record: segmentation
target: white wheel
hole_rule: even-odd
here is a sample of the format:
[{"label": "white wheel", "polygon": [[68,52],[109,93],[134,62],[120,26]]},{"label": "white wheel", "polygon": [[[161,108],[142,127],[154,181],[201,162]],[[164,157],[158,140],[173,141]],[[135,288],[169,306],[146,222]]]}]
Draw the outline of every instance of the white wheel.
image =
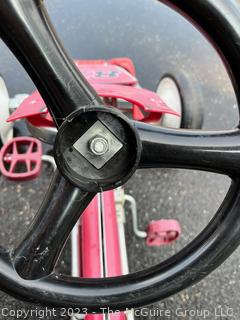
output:
[{"label": "white wheel", "polygon": [[179,128],[181,127],[182,115],[182,101],[180,92],[178,86],[172,77],[164,76],[166,77],[162,78],[157,88],[156,92],[165,103],[172,109],[180,114],[180,116],[173,115],[169,114],[164,114],[161,119],[160,124],[161,126],[173,128]]},{"label": "white wheel", "polygon": [[183,70],[180,68],[171,68],[165,71],[156,89],[156,92],[165,103],[180,114],[180,117],[172,115],[166,114],[163,115],[161,120],[156,124],[167,127],[174,128],[197,129],[201,129],[203,125],[204,115],[204,96],[202,88],[196,75],[192,70]]},{"label": "white wheel", "polygon": [[6,121],[9,116],[9,103],[10,101],[7,88],[4,80],[0,75],[0,120],[1,118],[0,125],[0,140],[3,144],[13,138],[13,127],[12,123],[7,123]]}]

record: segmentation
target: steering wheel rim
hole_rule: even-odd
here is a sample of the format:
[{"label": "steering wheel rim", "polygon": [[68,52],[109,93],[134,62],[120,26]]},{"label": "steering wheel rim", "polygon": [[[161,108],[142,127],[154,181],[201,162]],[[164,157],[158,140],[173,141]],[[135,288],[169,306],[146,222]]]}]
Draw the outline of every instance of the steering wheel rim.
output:
[{"label": "steering wheel rim", "polygon": [[[94,279],[79,279],[51,274],[36,280],[24,280],[16,271],[13,261],[14,254],[2,249],[0,253],[0,289],[18,298],[51,306],[61,306],[87,308],[88,312],[102,312],[102,308],[108,307],[112,309],[120,310],[152,303],[167,297],[199,281],[222,263],[234,250],[240,244],[240,218],[239,214],[240,202],[240,167],[238,154],[240,149],[238,129],[224,132],[196,132],[180,131],[153,127],[139,123],[134,123],[140,134],[143,146],[143,152],[139,167],[143,168],[168,166],[169,162],[177,167],[186,167],[194,169],[208,170],[229,175],[232,179],[232,185],[223,203],[214,217],[206,228],[188,245],[181,251],[169,259],[158,265],[136,273],[116,278]],[[229,1],[227,6],[225,1],[202,0],[164,0],[163,2],[190,18],[198,27],[206,33],[220,53],[227,67],[239,102],[240,102],[240,75],[237,70],[240,59],[240,50],[238,46],[240,38],[239,21],[240,13],[234,2]],[[54,103],[46,89],[42,87],[27,59],[22,56],[19,47],[14,44],[4,28],[0,26],[0,32],[4,40],[24,65],[50,106],[55,104],[56,109],[49,107],[57,124],[61,126],[62,116],[57,117],[59,109],[59,100]],[[0,14],[5,22],[7,18],[3,13],[10,8],[20,12],[23,17],[26,12],[12,1],[8,1],[10,4],[0,3]],[[75,188],[68,197],[77,199],[85,198],[85,207],[95,194],[87,194]],[[69,183],[63,180],[57,172],[52,183],[52,188],[57,185],[61,185],[61,192],[69,188]],[[35,0],[33,14],[35,19],[37,11],[43,20],[47,21],[41,2]],[[98,101],[94,91],[90,91],[86,85],[85,96],[91,97],[92,102]],[[74,222],[78,216],[73,207]],[[51,193],[46,195],[45,202],[49,200]],[[223,154],[227,150],[231,150],[230,155]],[[203,149],[208,151],[207,155],[201,153]],[[213,148],[209,141],[213,141],[216,147]],[[198,140],[196,149],[193,139]],[[76,72],[70,65],[72,75]],[[169,155],[174,150],[174,159]],[[64,64],[72,63],[65,59]],[[194,159],[189,159],[190,154]],[[85,99],[84,103],[90,102]]]}]

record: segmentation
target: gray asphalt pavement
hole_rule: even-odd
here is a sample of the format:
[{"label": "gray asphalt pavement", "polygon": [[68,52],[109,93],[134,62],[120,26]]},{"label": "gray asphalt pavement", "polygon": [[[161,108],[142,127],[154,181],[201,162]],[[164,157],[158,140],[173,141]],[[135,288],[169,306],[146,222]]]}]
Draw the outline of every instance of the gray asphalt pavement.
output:
[{"label": "gray asphalt pavement", "polygon": [[[143,87],[154,89],[161,77],[166,72],[183,72],[198,79],[196,86],[202,91],[205,115],[204,128],[213,129],[233,128],[239,120],[235,97],[226,71],[216,52],[196,29],[178,15],[163,5],[151,0],[108,0],[104,1],[96,0],[91,1],[75,0],[48,0],[46,3],[54,23],[72,58],[88,59],[127,56],[133,59],[137,69],[137,74]],[[182,170],[167,170],[140,171],[126,184],[126,191],[136,197],[138,205],[140,225],[144,228],[150,220],[164,218],[178,218],[182,226],[182,235],[180,240],[170,247],[148,248],[131,234],[131,217],[127,225],[127,238],[131,271],[136,271],[160,262],[178,251],[193,239],[208,223],[223,200],[230,185],[230,179],[216,174]],[[198,284],[174,296],[149,307],[146,313],[152,312],[150,319],[210,319],[240,319],[240,278],[239,248],[221,267]],[[46,168],[38,180],[21,184],[9,183],[0,176],[0,245],[12,247],[18,241],[40,204],[51,175],[50,169]],[[11,95],[21,92],[31,92],[34,87],[28,76],[4,44],[0,43],[0,71],[6,79]],[[0,312],[3,308],[14,309],[35,309],[35,305],[27,305],[0,292]],[[60,269],[67,272],[68,268],[67,253],[59,264]],[[0,319],[17,319],[15,315],[6,317],[0,313]],[[160,310],[165,310],[165,315],[159,315]],[[25,319],[38,319],[28,315]],[[139,318],[147,319],[144,314]],[[45,319],[57,319],[50,316]]]}]

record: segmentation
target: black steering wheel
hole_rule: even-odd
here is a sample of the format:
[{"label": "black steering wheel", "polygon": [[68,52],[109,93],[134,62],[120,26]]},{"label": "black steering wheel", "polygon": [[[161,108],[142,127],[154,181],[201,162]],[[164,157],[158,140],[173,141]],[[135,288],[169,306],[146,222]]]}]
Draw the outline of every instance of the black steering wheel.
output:
[{"label": "black steering wheel", "polygon": [[[49,306],[86,307],[89,312],[96,312],[107,306],[113,310],[142,306],[167,297],[199,281],[222,263],[240,243],[240,132],[238,128],[226,131],[197,131],[166,129],[128,120],[119,113],[103,107],[97,94],[83,78],[61,45],[51,24],[42,0],[9,0],[0,2],[0,35],[28,72],[41,94],[59,130],[55,146],[55,156],[58,168],[43,202],[31,226],[16,249],[12,253],[0,248],[0,289],[20,299],[44,304]],[[160,264],[140,272],[115,278],[95,279],[80,279],[53,274],[56,261],[72,228],[87,205],[98,191],[110,189],[123,183],[139,168],[161,168],[159,167],[183,168],[204,170],[228,175],[233,180],[230,189],[224,201],[210,223],[193,241],[177,254]],[[162,1],[190,19],[199,29],[203,31],[217,49],[226,65],[233,84],[238,101],[240,104],[240,74],[239,70],[240,56],[240,12],[233,0],[165,0]],[[81,161],[81,154],[73,152],[71,146],[77,142],[76,149],[86,137],[92,139],[91,128],[103,124],[110,130],[106,134],[114,134],[110,158],[114,155],[119,161],[116,167],[111,160],[105,160],[104,167],[92,154],[88,162]],[[89,170],[89,161],[94,163]]]}]

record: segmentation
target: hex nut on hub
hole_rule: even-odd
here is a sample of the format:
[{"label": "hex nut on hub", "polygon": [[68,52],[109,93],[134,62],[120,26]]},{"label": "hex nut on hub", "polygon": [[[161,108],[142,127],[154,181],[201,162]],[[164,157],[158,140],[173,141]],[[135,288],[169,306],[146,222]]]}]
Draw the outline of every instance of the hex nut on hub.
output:
[{"label": "hex nut on hub", "polygon": [[90,107],[82,108],[71,114],[64,122],[60,128],[56,138],[54,150],[56,163],[61,174],[73,184],[78,187],[90,192],[98,192],[115,188],[121,185],[127,181],[135,171],[139,163],[141,151],[141,142],[137,131],[128,119],[119,111],[100,106],[98,107]]},{"label": "hex nut on hub", "polygon": [[96,155],[104,155],[109,149],[109,144],[108,140],[103,137],[99,136],[97,136],[93,138],[89,141],[89,147],[93,154],[94,153]]}]

